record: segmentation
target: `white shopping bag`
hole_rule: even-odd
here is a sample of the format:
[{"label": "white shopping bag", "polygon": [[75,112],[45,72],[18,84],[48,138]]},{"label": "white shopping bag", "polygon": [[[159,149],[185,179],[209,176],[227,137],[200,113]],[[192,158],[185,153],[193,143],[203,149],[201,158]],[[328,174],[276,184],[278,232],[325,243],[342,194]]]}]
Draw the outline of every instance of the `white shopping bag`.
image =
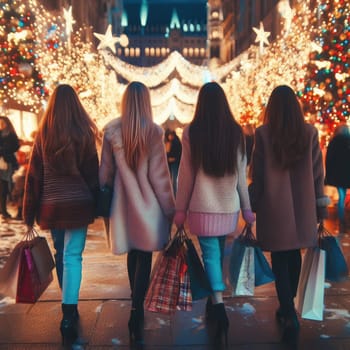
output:
[{"label": "white shopping bag", "polygon": [[232,284],[233,288],[232,296],[253,296],[254,294],[255,283],[254,266],[254,247],[250,246],[246,246],[245,249],[241,265],[240,264],[239,271],[238,278],[235,284]]},{"label": "white shopping bag", "polygon": [[323,321],[324,301],[325,268],[325,251],[316,247],[307,249],[302,265],[296,298],[296,308],[302,318],[306,319]]}]

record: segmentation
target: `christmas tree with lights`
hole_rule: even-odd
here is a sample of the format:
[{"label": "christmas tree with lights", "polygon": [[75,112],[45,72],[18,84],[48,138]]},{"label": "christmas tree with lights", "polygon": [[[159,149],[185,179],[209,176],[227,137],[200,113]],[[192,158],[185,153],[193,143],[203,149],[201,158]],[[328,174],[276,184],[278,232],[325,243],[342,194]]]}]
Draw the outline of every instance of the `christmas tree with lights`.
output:
[{"label": "christmas tree with lights", "polygon": [[35,19],[34,12],[29,9],[22,1],[14,1],[0,0],[0,106],[4,109],[13,107],[17,109],[21,109],[38,112],[42,98],[47,95],[44,82],[41,75],[36,66],[36,47]]},{"label": "christmas tree with lights", "polygon": [[349,122],[350,114],[350,31],[350,3],[345,0],[339,0],[337,1],[322,1],[315,10],[314,19],[315,35],[306,82],[305,90],[300,93],[303,100],[305,111],[315,123],[320,123],[320,128],[325,134],[330,135],[339,123]]}]

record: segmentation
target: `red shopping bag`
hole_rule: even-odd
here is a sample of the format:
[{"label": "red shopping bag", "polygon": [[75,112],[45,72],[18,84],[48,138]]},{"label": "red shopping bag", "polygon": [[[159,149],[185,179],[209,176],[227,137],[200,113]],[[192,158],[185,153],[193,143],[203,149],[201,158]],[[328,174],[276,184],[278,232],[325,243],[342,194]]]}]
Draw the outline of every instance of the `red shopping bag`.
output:
[{"label": "red shopping bag", "polygon": [[27,247],[22,250],[22,253],[19,268],[17,289],[16,300],[17,303],[35,303],[46,289],[53,279],[52,272],[50,272],[45,281],[41,281],[40,278],[39,273],[34,260],[30,247]]}]

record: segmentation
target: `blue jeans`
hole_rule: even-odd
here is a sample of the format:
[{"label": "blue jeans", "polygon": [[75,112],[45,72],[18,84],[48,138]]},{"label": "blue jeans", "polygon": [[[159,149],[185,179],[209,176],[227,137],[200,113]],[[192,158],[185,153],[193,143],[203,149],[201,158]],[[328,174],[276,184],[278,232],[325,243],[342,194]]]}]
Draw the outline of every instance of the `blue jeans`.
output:
[{"label": "blue jeans", "polygon": [[62,290],[62,303],[67,304],[78,304],[79,294],[82,276],[82,254],[85,247],[87,227],[82,227],[84,228],[61,230],[55,229],[51,230],[55,251],[56,270],[59,283]]},{"label": "blue jeans", "polygon": [[219,236],[217,237],[198,237],[198,239],[202,252],[204,267],[211,285],[212,290],[215,292],[225,291],[226,287],[223,278],[223,270],[224,250],[225,246],[226,236]]}]

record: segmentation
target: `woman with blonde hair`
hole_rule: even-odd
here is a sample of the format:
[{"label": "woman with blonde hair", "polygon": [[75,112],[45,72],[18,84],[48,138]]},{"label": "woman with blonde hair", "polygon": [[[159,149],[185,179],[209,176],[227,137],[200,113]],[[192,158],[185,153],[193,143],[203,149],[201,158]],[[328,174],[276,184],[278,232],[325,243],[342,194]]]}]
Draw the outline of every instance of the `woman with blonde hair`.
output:
[{"label": "woman with blonde hair", "polygon": [[62,291],[62,304],[63,318],[61,322],[60,329],[64,343],[71,343],[75,341],[78,335],[78,320],[79,316],[77,308],[82,274],[82,255],[85,245],[88,225],[94,221],[97,196],[99,186],[98,181],[98,159],[96,147],[97,128],[86,112],[73,88],[68,85],[58,85],[51,96],[34,142],[26,179],[23,206],[23,219],[29,230],[33,227],[35,219],[42,229],[50,229],[56,252],[55,256],[57,277]]},{"label": "woman with blonde hair", "polygon": [[122,99],[121,108],[121,117],[114,120],[107,124],[104,130],[100,169],[100,187],[107,186],[113,189],[113,197],[111,207],[109,234],[112,252],[116,254],[127,253],[127,267],[132,299],[130,318],[128,322],[130,341],[139,344],[143,344],[144,300],[149,281],[153,251],[161,250],[167,242],[174,211],[174,197],[167,162],[162,128],[152,121],[152,114],[149,89],[141,82],[131,82],[127,87]]}]

